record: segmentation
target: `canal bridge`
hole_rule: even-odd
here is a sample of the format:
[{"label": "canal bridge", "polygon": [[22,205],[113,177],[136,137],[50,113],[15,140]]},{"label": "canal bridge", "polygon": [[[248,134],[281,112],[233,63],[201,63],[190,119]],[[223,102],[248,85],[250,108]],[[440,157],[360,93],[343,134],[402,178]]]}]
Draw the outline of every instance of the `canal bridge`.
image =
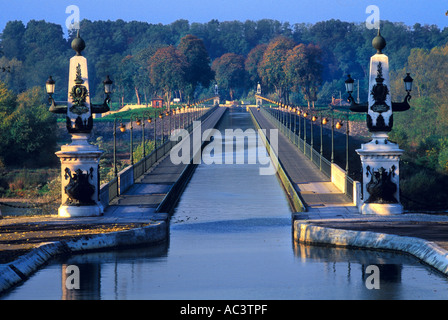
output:
[{"label": "canal bridge", "polygon": [[[342,215],[347,214],[357,213],[356,199],[356,183],[349,186],[354,190],[347,191],[347,175],[340,167],[317,154],[315,150],[295,132],[291,126],[277,120],[274,115],[274,109],[267,107],[246,106],[245,112],[250,112],[255,128],[259,129],[260,135],[272,161],[278,163],[277,175],[286,194],[294,215],[302,213],[324,215],[328,213],[334,216],[335,210]],[[131,218],[139,216],[143,219],[150,213],[153,219],[160,219],[165,220],[173,210],[185,187],[192,176],[197,165],[192,159],[196,156],[192,153],[190,163],[173,164],[169,155],[177,141],[169,140],[136,164],[130,166],[119,172],[116,178],[107,184],[101,187],[100,197],[105,209],[104,216],[120,216],[124,213]],[[223,115],[230,107],[223,105],[219,107],[215,105],[202,115],[196,119],[202,122],[196,129],[191,125],[188,132],[192,137],[189,141],[193,150],[193,135],[196,130],[200,130],[200,136],[217,125]],[[278,130],[278,151],[271,147],[271,136],[272,130]],[[206,145],[208,137],[201,144],[201,149]],[[314,158],[309,156],[314,154]]]}]

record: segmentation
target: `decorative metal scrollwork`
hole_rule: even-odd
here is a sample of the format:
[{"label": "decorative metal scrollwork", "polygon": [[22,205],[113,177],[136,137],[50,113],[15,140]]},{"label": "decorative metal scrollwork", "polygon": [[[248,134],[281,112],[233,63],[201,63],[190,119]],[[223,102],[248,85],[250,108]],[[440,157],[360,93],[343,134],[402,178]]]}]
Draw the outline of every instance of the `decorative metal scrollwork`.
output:
[{"label": "decorative metal scrollwork", "polygon": [[366,169],[366,177],[371,176],[371,179],[369,183],[367,183],[366,188],[369,193],[369,198],[364,202],[369,203],[374,203],[387,204],[398,203],[398,201],[394,195],[398,189],[397,185],[391,180],[395,175],[395,171],[396,167],[392,166],[389,170],[384,169],[386,168],[381,167],[376,171],[367,166]]},{"label": "decorative metal scrollwork", "polygon": [[83,85],[84,81],[81,75],[81,67],[79,63],[76,69],[76,74],[75,85],[71,89],[70,93],[69,93],[72,100],[72,106],[70,107],[70,111],[75,114],[80,115],[89,112],[89,108],[86,104],[86,100],[89,94],[87,88]]},{"label": "decorative metal scrollwork", "polygon": [[93,175],[94,169],[91,167],[89,171],[84,172],[80,169],[77,169],[73,174],[69,168],[65,168],[65,172],[64,176],[66,180],[69,179],[69,183],[65,187],[65,192],[68,197],[66,205],[74,205],[78,206],[95,204],[95,201],[92,200],[92,196],[93,196],[95,192],[95,188],[89,181],[89,179],[93,179]]}]

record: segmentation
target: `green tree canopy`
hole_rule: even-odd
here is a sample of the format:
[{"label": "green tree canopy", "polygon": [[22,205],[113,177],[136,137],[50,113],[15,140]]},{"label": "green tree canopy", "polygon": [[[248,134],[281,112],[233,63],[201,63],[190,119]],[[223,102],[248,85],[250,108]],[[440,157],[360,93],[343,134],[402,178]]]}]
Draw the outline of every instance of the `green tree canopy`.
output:
[{"label": "green tree canopy", "polygon": [[186,73],[189,66],[186,57],[178,50],[173,46],[168,46],[157,50],[154,55],[150,58],[149,63],[150,79],[152,84],[156,90],[160,90],[165,95],[168,107],[170,104],[173,91],[183,88],[186,83]]},{"label": "green tree canopy", "polygon": [[[5,93],[0,95],[0,104],[8,104],[7,112],[3,112],[3,116],[0,123],[0,153],[7,165],[32,167],[53,164],[57,159],[54,154],[56,145],[56,119],[54,115],[49,112],[47,107],[42,99],[45,96],[41,88],[35,87],[18,95],[16,98],[11,96],[11,93]],[[1,89],[5,85],[0,85],[0,93],[5,91]]]},{"label": "green tree canopy", "polygon": [[284,63],[284,71],[286,75],[286,80],[290,85],[292,90],[298,92],[300,89],[309,106],[311,101],[316,101],[318,88],[321,86],[322,80],[322,74],[323,66],[320,61],[321,57],[321,51],[318,46],[311,44],[306,45],[300,44],[287,52],[287,57]]},{"label": "green tree canopy", "polygon": [[215,73],[215,77],[219,87],[221,88],[228,89],[230,98],[233,101],[234,97],[235,90],[244,86],[246,77],[245,68],[244,64],[245,60],[243,56],[232,53],[228,53],[218,58],[213,62],[212,67]]},{"label": "green tree canopy", "polygon": [[193,35],[189,34],[182,38],[178,46],[178,50],[186,57],[188,64],[186,71],[187,95],[189,99],[192,99],[197,86],[201,85],[206,88],[209,87],[211,82],[214,78],[214,74],[210,66],[210,59],[208,53],[202,40]]}]

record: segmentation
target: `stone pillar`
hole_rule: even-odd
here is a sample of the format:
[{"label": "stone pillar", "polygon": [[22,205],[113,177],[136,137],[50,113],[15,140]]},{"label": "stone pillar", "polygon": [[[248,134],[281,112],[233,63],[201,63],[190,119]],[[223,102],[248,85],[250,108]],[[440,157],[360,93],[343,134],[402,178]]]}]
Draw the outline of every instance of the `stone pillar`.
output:
[{"label": "stone pillar", "polygon": [[215,84],[214,91],[215,96],[213,102],[214,100],[214,105],[218,105],[219,107],[220,102],[219,93],[219,89],[217,84]]},{"label": "stone pillar", "polygon": [[61,162],[61,190],[62,196],[61,205],[58,211],[58,216],[63,217],[98,216],[103,213],[104,209],[99,200],[99,159],[102,153],[97,146],[89,144],[88,139],[90,136],[93,125],[92,108],[90,101],[87,62],[86,58],[81,55],[81,51],[85,48],[85,43],[79,36],[79,31],[77,36],[72,43],[72,48],[78,53],[70,59],[69,80],[69,88],[66,112],[66,126],[68,131],[72,138],[72,143],[61,147],[61,151],[55,152]]},{"label": "stone pillar", "polygon": [[260,98],[261,94],[261,87],[260,83],[258,83],[257,88],[256,103],[257,106],[261,106],[262,104],[262,99]]},{"label": "stone pillar", "polygon": [[363,202],[361,209],[361,214],[376,214],[380,215],[399,214],[403,213],[403,208],[400,203],[399,192],[399,165],[400,157],[404,151],[400,149],[397,144],[389,141],[387,135],[383,133],[373,133],[371,142],[362,145],[360,149],[356,150],[361,158],[363,177]]},{"label": "stone pillar", "polygon": [[87,143],[88,134],[72,134],[72,144],[61,146],[61,151],[55,153],[61,161],[61,183],[62,203],[58,210],[58,216],[63,217],[100,216],[104,210],[99,198],[99,160],[102,153],[97,146]]},{"label": "stone pillar", "polygon": [[393,111],[390,93],[389,72],[389,66],[388,57],[381,52],[381,46],[378,53],[371,57],[370,64],[369,93],[367,116],[367,125],[369,130],[372,134],[372,140],[368,143],[362,144],[361,149],[356,150],[361,158],[363,173],[363,202],[361,209],[361,214],[376,214],[380,215],[397,214],[403,213],[403,208],[399,201],[399,163],[400,157],[403,153],[403,150],[399,149],[398,145],[388,140],[388,134],[391,130],[393,125]]}]

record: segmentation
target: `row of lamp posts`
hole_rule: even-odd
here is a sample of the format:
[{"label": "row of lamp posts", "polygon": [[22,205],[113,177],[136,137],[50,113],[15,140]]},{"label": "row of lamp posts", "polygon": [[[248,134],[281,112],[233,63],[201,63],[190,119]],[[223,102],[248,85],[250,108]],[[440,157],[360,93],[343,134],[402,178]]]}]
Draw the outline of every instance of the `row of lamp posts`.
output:
[{"label": "row of lamp posts", "polygon": [[[130,131],[130,162],[132,166],[134,163],[133,148],[134,144],[133,139],[133,123],[134,123],[142,128],[142,142],[143,160],[146,156],[145,129],[145,123],[154,123],[154,149],[157,149],[157,118],[161,121],[160,130],[161,130],[160,137],[161,145],[163,145],[165,141],[165,134],[164,119],[168,117],[169,125],[169,132],[173,127],[172,119],[174,120],[174,130],[178,128],[184,128],[197,118],[199,109],[195,106],[191,108],[183,106],[177,109],[169,110],[157,113],[155,109],[153,113],[145,111],[139,116],[135,114],[131,114],[129,121],[130,123],[129,127]],[[117,163],[117,147],[116,142],[117,126],[123,134],[126,130],[126,126],[122,117],[118,116],[114,118],[113,135],[114,139],[113,152],[113,161],[114,175],[116,178],[118,174]],[[180,116],[182,113],[187,114],[185,118]],[[173,119],[171,117],[177,114],[179,117]],[[188,111],[193,110],[193,113]],[[175,122],[177,118],[178,123]],[[182,125],[181,122],[181,118],[182,118]]]},{"label": "row of lamp posts", "polygon": [[[76,37],[72,40],[71,47],[77,53],[70,59],[67,101],[55,101],[53,97],[55,90],[55,80],[50,76],[46,82],[46,89],[50,106],[48,111],[58,114],[65,115],[66,128],[71,137],[71,143],[62,146],[60,151],[55,152],[61,162],[61,173],[62,177],[61,186],[61,205],[58,210],[58,216],[65,217],[98,216],[103,214],[104,208],[100,198],[99,160],[103,152],[98,147],[88,142],[93,126],[93,115],[108,112],[110,107],[112,88],[112,82],[108,75],[103,82],[105,98],[102,104],[91,104],[91,98],[88,73],[87,60],[81,52],[87,47],[78,30]],[[145,112],[140,119],[131,116],[131,154],[131,164],[133,160],[133,119],[142,126],[143,157],[146,157],[144,125],[145,121],[152,122],[152,116]],[[122,118],[118,117],[114,119],[114,175],[118,175],[116,164],[116,132],[118,121],[120,131],[126,131]],[[160,112],[159,117],[162,121],[162,144],[164,141],[163,116]],[[193,117],[188,111],[188,124],[192,123]],[[192,108],[196,111],[197,103]],[[154,126],[155,137],[156,139],[156,126]]]},{"label": "row of lamp posts", "polygon": [[[264,98],[265,100],[278,105],[278,108],[273,109],[274,116],[277,120],[288,128],[290,133],[298,135],[299,139],[303,140],[303,150],[305,151],[307,140],[307,118],[310,122],[310,134],[311,160],[313,159],[314,139],[314,124],[320,119],[320,151],[321,159],[323,156],[323,126],[329,123],[329,117],[323,114],[325,111],[329,111],[331,120],[331,162],[334,163],[334,129],[340,130],[344,126],[344,122],[340,117],[335,124],[334,107],[326,107],[319,110],[301,108],[297,106],[290,106]],[[348,158],[349,150],[349,135],[350,131],[349,126],[349,116],[348,112],[344,115],[346,124],[346,172],[348,172],[349,164]],[[297,130],[297,123],[298,125],[298,133]],[[303,139],[302,137],[302,130],[303,132]]]},{"label": "row of lamp posts", "polygon": [[[380,215],[403,214],[403,207],[400,202],[399,177],[399,166],[400,158],[404,151],[399,148],[398,144],[390,141],[388,135],[393,126],[393,113],[406,111],[410,109],[410,103],[413,79],[408,72],[403,81],[406,95],[403,102],[393,102],[390,95],[389,64],[388,58],[382,51],[386,46],[386,41],[378,28],[378,34],[372,41],[372,47],[378,51],[370,58],[369,87],[368,101],[364,103],[356,103],[352,96],[354,85],[354,81],[349,74],[345,82],[350,111],[365,114],[367,127],[371,135],[371,141],[362,144],[360,148],[356,150],[361,159],[362,173],[362,188],[361,203],[358,208],[361,214],[375,214]],[[303,114],[304,126],[309,112],[271,101],[278,105],[276,116],[278,120],[291,130],[291,114]],[[348,174],[349,132],[348,109],[346,119],[346,174]],[[334,161],[334,120],[333,111],[330,107],[332,115],[332,153],[331,160]],[[312,114],[311,119],[311,152],[313,149],[313,124],[318,118]],[[323,124],[327,122],[326,118],[321,118],[321,133]],[[306,142],[306,126],[304,130],[304,153]],[[335,128],[342,127],[342,122],[338,121]],[[322,133],[321,135],[321,158],[322,156]],[[301,133],[299,120],[299,139]],[[296,129],[295,125],[294,134]]]}]

